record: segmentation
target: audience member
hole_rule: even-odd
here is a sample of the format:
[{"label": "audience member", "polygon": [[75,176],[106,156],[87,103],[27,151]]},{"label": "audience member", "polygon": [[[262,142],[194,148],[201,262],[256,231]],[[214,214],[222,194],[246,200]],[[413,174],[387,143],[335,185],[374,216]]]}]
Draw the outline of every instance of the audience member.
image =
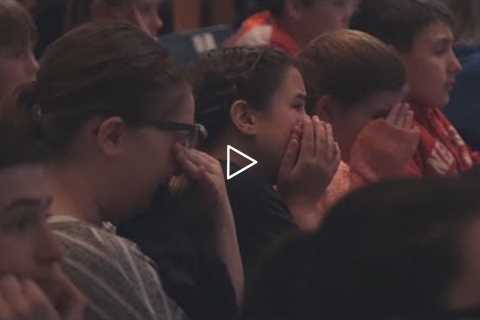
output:
[{"label": "audience member", "polygon": [[296,55],[310,41],[320,34],[344,28],[348,28],[350,19],[356,8],[360,0],[346,0],[342,1],[330,0],[265,0],[260,3],[266,9],[253,15],[245,20],[238,31],[227,43],[230,46],[269,46],[282,51],[292,56]]},{"label": "audience member", "polygon": [[32,143],[31,139],[3,121],[0,125],[0,146],[2,153],[0,160],[0,229],[0,307],[0,319],[17,320],[32,320],[36,319],[55,320],[82,320],[87,301],[62,272],[62,251],[47,223],[47,219],[52,201],[45,173],[40,164],[47,157],[46,149],[37,143]]},{"label": "audience member", "polygon": [[480,310],[478,243],[480,235],[480,204],[478,196],[478,181],[472,179],[446,178],[436,178],[446,180],[430,180],[390,181],[355,192],[343,199],[330,213],[316,234],[298,237],[285,244],[267,260],[261,273],[247,297],[244,319],[349,319],[356,318],[377,320],[392,319],[476,319],[468,316],[469,310]]},{"label": "audience member", "polygon": [[132,213],[149,206],[153,195],[158,186],[167,183],[173,174],[183,171],[198,187],[197,192],[202,193],[206,204],[216,208],[216,217],[223,236],[218,249],[231,259],[226,261],[234,286],[241,298],[243,275],[237,246],[233,219],[220,166],[217,161],[203,153],[184,147],[199,135],[199,126],[193,124],[194,105],[190,87],[166,57],[165,53],[152,38],[127,24],[87,24],[68,33],[52,45],[46,52],[35,85],[20,96],[19,104],[31,117],[32,128],[40,139],[51,148],[52,159],[46,163],[54,194],[51,223],[56,235],[66,248],[65,271],[91,301],[90,316],[95,319],[176,319],[185,317],[183,313],[166,295],[151,260],[132,243],[116,235],[110,221],[116,223],[127,220]]},{"label": "audience member", "polygon": [[405,0],[401,1],[391,0],[364,0],[358,13],[352,21],[352,28],[370,33],[396,49],[406,68],[409,89],[408,100],[415,113],[415,119],[420,128],[420,143],[413,160],[409,165],[408,173],[414,176],[427,176],[450,175],[469,170],[478,160],[478,155],[474,154],[465,143],[456,130],[443,114],[441,109],[449,102],[449,94],[454,85],[456,76],[462,68],[453,51],[454,38],[453,31],[453,19],[449,10],[439,2],[434,0]]},{"label": "audience member", "polygon": [[38,67],[38,63],[32,51],[36,41],[36,29],[33,21],[26,10],[14,0],[1,0],[0,5],[0,103],[15,90],[18,86],[34,80]]},{"label": "audience member", "polygon": [[[305,113],[306,95],[303,79],[293,60],[279,51],[267,48],[234,47],[215,50],[205,55],[199,62],[194,90],[197,104],[196,119],[207,127],[209,133],[204,146],[205,150],[221,161],[225,169],[227,156],[227,145],[231,145],[257,160],[257,165],[226,183],[237,225],[240,248],[247,273],[253,271],[265,249],[279,238],[298,228],[304,231],[309,231],[317,227],[321,219],[316,206],[338,165],[340,157],[338,147],[334,140],[331,127],[316,117],[310,118]],[[235,172],[246,164],[245,159],[231,153],[231,171]]]},{"label": "audience member", "polygon": [[328,207],[339,198],[356,187],[383,179],[405,175],[405,166],[411,159],[418,145],[418,133],[413,128],[413,112],[409,110],[409,105],[403,102],[406,89],[405,69],[394,51],[375,38],[359,31],[341,30],[320,36],[311,42],[299,56],[300,63],[307,89],[308,96],[307,109],[332,125],[334,135],[339,144],[343,161],[338,170],[321,203],[322,207]]},{"label": "audience member", "polygon": [[478,121],[480,118],[480,114],[478,106],[480,99],[480,94],[478,93],[477,84],[480,78],[480,24],[477,18],[480,14],[480,2],[472,0],[457,1],[443,0],[451,9],[454,15],[455,23],[456,44],[455,51],[462,65],[463,69],[459,74],[454,88],[451,94],[451,98],[445,112],[468,144],[475,150],[480,150],[480,132],[478,129]]}]

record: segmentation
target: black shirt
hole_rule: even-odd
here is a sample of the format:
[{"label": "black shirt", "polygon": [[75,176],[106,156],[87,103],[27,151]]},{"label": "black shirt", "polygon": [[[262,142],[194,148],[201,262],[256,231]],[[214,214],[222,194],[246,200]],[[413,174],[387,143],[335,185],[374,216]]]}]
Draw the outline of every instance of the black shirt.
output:
[{"label": "black shirt", "polygon": [[[235,219],[238,239],[241,253],[247,277],[255,270],[261,261],[261,257],[280,240],[291,233],[297,231],[296,226],[291,222],[289,209],[282,200],[271,184],[259,177],[252,171],[248,170],[226,182],[227,189]],[[231,168],[234,172],[240,168],[231,162]],[[222,166],[225,171],[226,165],[226,161],[221,161]]]}]

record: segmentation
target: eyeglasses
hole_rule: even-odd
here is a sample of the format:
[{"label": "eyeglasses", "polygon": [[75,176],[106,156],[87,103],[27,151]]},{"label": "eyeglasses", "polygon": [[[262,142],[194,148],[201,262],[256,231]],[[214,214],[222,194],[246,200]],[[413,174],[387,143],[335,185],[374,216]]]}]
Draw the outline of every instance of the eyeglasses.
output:
[{"label": "eyeglasses", "polygon": [[146,121],[145,124],[156,128],[160,130],[169,131],[180,131],[186,133],[186,138],[184,142],[185,147],[189,148],[193,148],[198,146],[202,142],[206,139],[208,134],[206,129],[203,125],[199,124],[188,124],[175,122],[165,121]]}]

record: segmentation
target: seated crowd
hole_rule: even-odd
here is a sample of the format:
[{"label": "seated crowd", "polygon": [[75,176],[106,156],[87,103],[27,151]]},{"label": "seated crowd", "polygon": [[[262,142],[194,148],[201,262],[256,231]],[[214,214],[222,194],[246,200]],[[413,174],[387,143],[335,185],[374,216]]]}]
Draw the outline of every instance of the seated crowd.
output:
[{"label": "seated crowd", "polygon": [[[0,320],[112,320],[239,319],[249,320],[340,319],[480,319],[480,198],[477,194],[479,154],[470,148],[457,130],[442,109],[468,113],[477,100],[472,89],[476,73],[474,58],[459,61],[456,52],[467,47],[471,57],[480,52],[476,45],[480,27],[464,23],[467,11],[480,13],[475,0],[465,0],[471,7],[459,7],[455,0],[260,0],[262,10],[247,18],[222,47],[208,51],[187,67],[177,65],[158,36],[163,24],[159,14],[160,0],[68,0],[64,33],[37,58],[34,53],[38,37],[32,1],[0,0],[0,316]],[[259,162],[231,180],[226,173],[248,166],[246,159],[226,151],[232,145]]]}]

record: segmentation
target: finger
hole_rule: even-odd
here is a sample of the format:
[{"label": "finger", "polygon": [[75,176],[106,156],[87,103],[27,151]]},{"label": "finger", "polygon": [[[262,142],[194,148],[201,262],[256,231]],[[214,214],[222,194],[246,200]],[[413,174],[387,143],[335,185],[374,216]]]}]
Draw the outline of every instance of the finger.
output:
[{"label": "finger", "polygon": [[198,179],[200,171],[199,166],[192,162],[187,154],[187,149],[179,144],[176,144],[174,148],[175,152],[175,155],[179,165],[183,172],[190,178],[194,179],[194,180]]},{"label": "finger", "polygon": [[336,143],[334,138],[333,131],[331,124],[327,123],[326,126],[327,147],[327,156],[329,160],[335,159],[334,158],[335,152],[336,152],[335,148],[335,143]]},{"label": "finger", "polygon": [[405,126],[407,113],[408,109],[408,105],[404,104],[406,103],[401,103],[400,106],[398,114],[397,125],[398,127],[402,128]]},{"label": "finger", "polygon": [[88,303],[86,298],[64,273],[61,270],[58,274],[58,279],[59,283],[62,287],[62,293],[61,300],[58,302],[57,309],[62,319],[69,320],[78,320],[82,319],[86,309]]},{"label": "finger", "polygon": [[303,133],[301,142],[300,151],[297,163],[300,163],[305,160],[314,155],[315,150],[314,141],[315,143],[314,129],[311,117],[305,116]]},{"label": "finger", "polygon": [[409,129],[409,130],[413,128],[414,122],[414,112],[411,108],[410,104],[409,103],[405,103],[406,113],[406,119],[404,128]]},{"label": "finger", "polygon": [[321,122],[317,115],[312,118],[313,128],[314,126],[315,141],[314,148],[315,146],[314,153],[317,156],[323,154],[324,154],[328,151],[326,150],[327,144],[326,129],[325,122]]},{"label": "finger", "polygon": [[22,290],[25,296],[25,299],[30,306],[34,314],[41,315],[40,318],[43,319],[59,319],[56,311],[54,307],[46,295],[35,282],[29,279],[23,279],[21,282]]},{"label": "finger", "polygon": [[288,143],[280,165],[279,176],[284,177],[288,175],[292,171],[296,164],[300,150],[300,144],[297,134],[292,133]]},{"label": "finger", "polygon": [[219,162],[218,160],[212,157],[207,154],[200,151],[193,149],[191,149],[187,151],[187,157],[195,164],[199,166],[202,166],[211,173],[217,174],[221,172],[223,172]]},{"label": "finger", "polygon": [[13,317],[12,311],[10,307],[6,301],[4,300],[3,295],[0,295],[0,320],[11,320]]},{"label": "finger", "polygon": [[409,110],[407,116],[407,121],[406,128],[410,130],[411,130],[415,127],[414,112],[411,110]]},{"label": "finger", "polygon": [[10,308],[17,312],[25,313],[28,308],[27,302],[26,302],[23,290],[19,281],[15,276],[11,275],[7,275],[0,279],[0,283],[1,291],[6,302],[6,303],[10,305]]},{"label": "finger", "polygon": [[399,120],[398,120],[400,116],[402,105],[403,104],[399,103],[393,106],[388,115],[386,120],[393,125],[397,125]]}]

